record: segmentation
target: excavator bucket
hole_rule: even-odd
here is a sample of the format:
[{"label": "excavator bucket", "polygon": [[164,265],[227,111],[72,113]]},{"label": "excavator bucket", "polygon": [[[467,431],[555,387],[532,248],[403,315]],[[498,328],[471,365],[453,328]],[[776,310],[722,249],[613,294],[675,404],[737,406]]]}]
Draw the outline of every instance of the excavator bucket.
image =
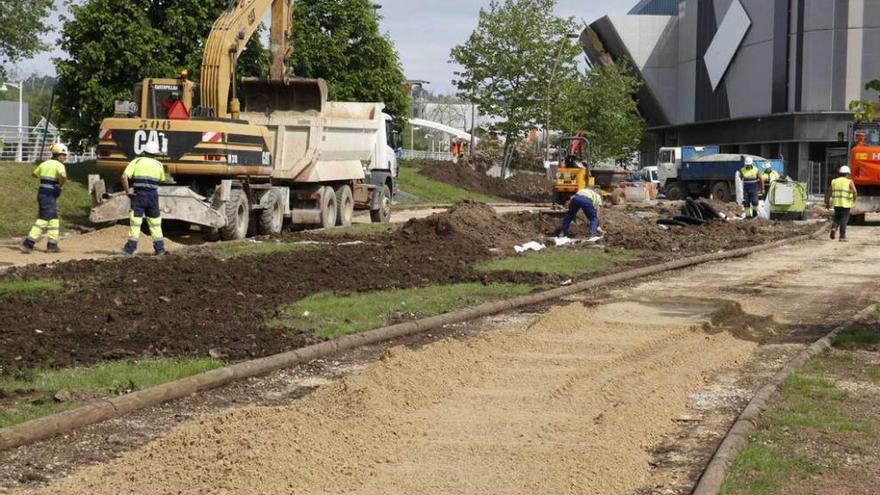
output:
[{"label": "excavator bucket", "polygon": [[249,78],[242,80],[239,96],[242,112],[247,113],[263,113],[268,115],[277,111],[284,112],[323,112],[327,99],[328,90],[326,81],[319,79],[294,78],[283,81],[273,81],[269,79]]}]

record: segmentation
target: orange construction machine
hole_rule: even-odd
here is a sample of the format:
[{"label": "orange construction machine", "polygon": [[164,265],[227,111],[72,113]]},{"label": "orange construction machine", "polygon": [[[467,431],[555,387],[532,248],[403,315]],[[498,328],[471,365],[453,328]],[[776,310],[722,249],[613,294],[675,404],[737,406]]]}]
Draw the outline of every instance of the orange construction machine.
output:
[{"label": "orange construction machine", "polygon": [[564,204],[576,193],[585,187],[595,185],[595,181],[590,173],[592,155],[591,142],[580,133],[576,136],[563,138],[558,145],[561,152],[553,190],[553,201],[557,204]]},{"label": "orange construction machine", "polygon": [[852,178],[856,185],[859,192],[857,202],[854,209],[851,224],[864,224],[866,213],[880,212],[880,122],[853,124],[850,131],[850,167],[852,171]]}]

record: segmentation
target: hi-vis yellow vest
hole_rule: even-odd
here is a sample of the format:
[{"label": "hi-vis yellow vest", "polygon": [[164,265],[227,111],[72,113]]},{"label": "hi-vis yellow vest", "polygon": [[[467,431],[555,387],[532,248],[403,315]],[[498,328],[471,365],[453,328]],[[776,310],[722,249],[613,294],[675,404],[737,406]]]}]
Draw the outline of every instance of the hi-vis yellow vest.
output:
[{"label": "hi-vis yellow vest", "polygon": [[854,205],[854,198],[851,188],[852,180],[846,177],[840,177],[833,180],[831,186],[831,192],[832,206],[838,208],[852,208]]}]

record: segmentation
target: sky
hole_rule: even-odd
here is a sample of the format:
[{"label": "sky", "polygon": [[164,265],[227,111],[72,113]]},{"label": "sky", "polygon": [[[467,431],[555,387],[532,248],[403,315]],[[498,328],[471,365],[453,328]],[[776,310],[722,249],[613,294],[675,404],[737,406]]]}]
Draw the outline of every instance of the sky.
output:
[{"label": "sky", "polygon": [[[489,0],[373,0],[382,6],[380,13],[383,17],[381,28],[391,36],[400,55],[405,74],[408,79],[426,80],[431,83],[426,87],[434,93],[451,93],[455,67],[448,62],[450,50],[455,46],[465,41],[476,26],[479,9],[489,4]],[[635,4],[637,0],[558,0],[557,15],[571,16],[590,23],[604,15],[624,14]],[[26,77],[32,73],[43,75],[55,75],[51,58],[64,56],[63,52],[56,48],[57,37],[57,33],[45,37],[46,41],[53,49],[27,61],[20,62],[17,67],[19,74]],[[50,21],[56,26],[58,15],[64,12],[61,0],[55,0],[59,10]]]}]

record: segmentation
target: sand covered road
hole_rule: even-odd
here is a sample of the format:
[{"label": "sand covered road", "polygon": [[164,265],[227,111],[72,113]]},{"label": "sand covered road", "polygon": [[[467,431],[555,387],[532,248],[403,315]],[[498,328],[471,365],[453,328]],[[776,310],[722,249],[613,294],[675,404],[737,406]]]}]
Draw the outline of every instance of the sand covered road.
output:
[{"label": "sand covered road", "polygon": [[467,341],[445,341],[417,350],[395,349],[360,373],[337,381],[286,407],[236,410],[182,426],[156,441],[104,465],[87,468],[38,492],[47,494],[188,493],[343,493],[384,494],[425,493],[631,493],[652,481],[650,449],[676,428],[674,420],[691,412],[692,398],[718,370],[741,368],[763,344],[792,326],[832,326],[876,299],[879,265],[874,254],[880,242],[880,230],[865,228],[852,230],[850,245],[817,241],[767,252],[746,259],[710,265],[609,294],[611,302],[597,306],[573,302],[558,305],[527,326],[515,326]]}]

